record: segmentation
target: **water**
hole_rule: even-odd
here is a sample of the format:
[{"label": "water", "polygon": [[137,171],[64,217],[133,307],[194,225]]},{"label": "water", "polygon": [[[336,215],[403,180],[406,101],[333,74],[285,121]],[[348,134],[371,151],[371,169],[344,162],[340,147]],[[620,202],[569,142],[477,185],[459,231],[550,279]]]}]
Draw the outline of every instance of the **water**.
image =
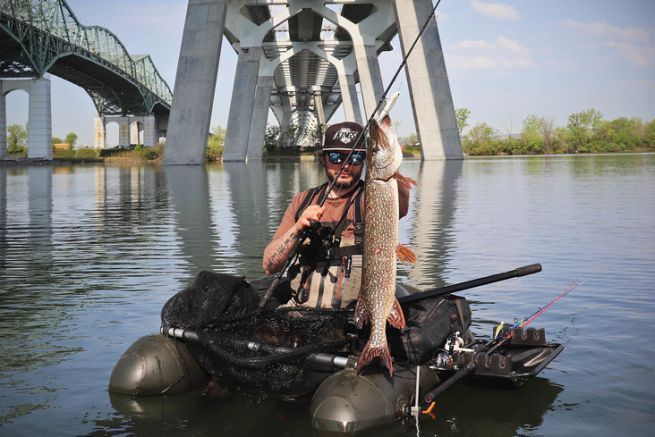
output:
[{"label": "water", "polygon": [[[0,362],[0,433],[6,435],[61,434],[137,434],[248,435],[254,434],[305,435],[311,432],[307,403],[289,403],[270,397],[237,397],[228,401],[206,400],[196,393],[165,398],[134,399],[108,396],[107,383],[114,364],[127,347],[139,337],[158,331],[161,305],[203,269],[260,277],[260,255],[294,192],[323,182],[321,171],[312,163],[292,164],[252,163],[199,168],[175,168],[103,166],[0,166],[0,338],[3,358]],[[420,182],[412,195],[409,214],[401,223],[401,237],[418,253],[417,265],[400,267],[401,281],[423,288],[445,285],[540,261],[543,273],[467,291],[476,319],[473,330],[487,336],[494,323],[530,314],[579,278],[586,282],[534,323],[547,329],[549,339],[566,344],[564,352],[538,377],[516,391],[502,391],[458,385],[439,398],[434,421],[425,416],[420,423],[421,435],[630,435],[653,435],[655,422],[655,358],[653,316],[655,298],[655,155],[547,157],[470,160],[462,163],[406,162],[402,171]],[[399,423],[369,433],[386,436],[416,435],[414,425]]]}]

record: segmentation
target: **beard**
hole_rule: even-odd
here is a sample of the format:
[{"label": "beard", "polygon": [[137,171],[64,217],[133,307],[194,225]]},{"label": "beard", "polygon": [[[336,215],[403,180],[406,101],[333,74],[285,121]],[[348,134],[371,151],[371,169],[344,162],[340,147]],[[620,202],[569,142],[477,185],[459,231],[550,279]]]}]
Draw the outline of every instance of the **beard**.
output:
[{"label": "beard", "polygon": [[[333,186],[341,190],[347,189],[353,187],[358,184],[360,179],[361,173],[357,176],[350,172],[350,181],[336,181]],[[329,175],[326,170],[326,175],[330,183],[332,183],[336,177]]]}]

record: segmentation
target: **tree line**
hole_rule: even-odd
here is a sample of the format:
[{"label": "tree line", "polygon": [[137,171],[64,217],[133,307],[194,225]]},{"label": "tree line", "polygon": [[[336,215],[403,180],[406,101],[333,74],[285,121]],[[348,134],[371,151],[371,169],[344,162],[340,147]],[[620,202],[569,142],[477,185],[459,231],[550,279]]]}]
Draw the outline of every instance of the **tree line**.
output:
[{"label": "tree line", "polygon": [[[25,125],[18,124],[13,124],[7,127],[7,153],[11,155],[26,155],[28,144],[28,131]],[[78,137],[76,133],[71,132],[66,135],[64,140],[58,137],[53,137],[51,142],[53,146],[56,144],[67,144],[70,148],[74,148],[77,142]]]},{"label": "tree line", "polygon": [[520,133],[504,135],[484,122],[477,123],[466,130],[469,125],[470,111],[464,107],[456,110],[458,128],[461,138],[464,153],[471,156],[492,155],[543,154],[574,153],[602,153],[632,151],[655,151],[655,119],[645,123],[639,118],[620,117],[610,120],[604,119],[602,114],[593,108],[569,115],[566,125],[557,127],[551,118],[534,115],[527,116],[523,121]]}]

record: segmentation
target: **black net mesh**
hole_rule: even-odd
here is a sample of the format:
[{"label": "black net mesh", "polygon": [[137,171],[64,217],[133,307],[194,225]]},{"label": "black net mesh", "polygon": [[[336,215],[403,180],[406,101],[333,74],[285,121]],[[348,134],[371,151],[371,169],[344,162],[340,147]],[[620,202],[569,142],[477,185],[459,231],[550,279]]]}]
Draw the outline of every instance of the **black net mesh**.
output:
[{"label": "black net mesh", "polygon": [[[348,335],[354,328],[349,321],[350,311],[302,308],[276,308],[282,296],[289,296],[288,284],[281,284],[264,310],[257,307],[273,279],[250,283],[242,277],[202,271],[193,284],[171,298],[162,309],[162,322],[165,326],[192,330],[197,333],[198,343],[188,345],[194,356],[207,373],[223,384],[257,387],[263,390],[299,394],[311,393],[330,373],[313,368],[311,356],[316,353],[330,353],[344,356],[359,353],[369,336],[368,330],[359,331],[352,350]],[[447,336],[457,331],[464,334],[471,322],[470,308],[464,299],[453,296],[434,297],[404,306],[407,328],[401,332],[390,328],[387,333],[392,355],[398,364],[417,365],[430,360],[436,350],[442,346]]]},{"label": "black net mesh", "polygon": [[[224,384],[231,382],[280,392],[299,393],[309,393],[328,375],[311,369],[307,357],[316,352],[348,354],[346,335],[348,327],[348,313],[340,310],[289,308],[258,310],[259,298],[271,283],[267,281],[251,284],[241,277],[202,271],[193,284],[171,298],[164,306],[162,313],[162,322],[164,326],[195,330],[201,344],[191,345],[190,349],[205,371]],[[266,308],[276,307],[274,302]]]}]

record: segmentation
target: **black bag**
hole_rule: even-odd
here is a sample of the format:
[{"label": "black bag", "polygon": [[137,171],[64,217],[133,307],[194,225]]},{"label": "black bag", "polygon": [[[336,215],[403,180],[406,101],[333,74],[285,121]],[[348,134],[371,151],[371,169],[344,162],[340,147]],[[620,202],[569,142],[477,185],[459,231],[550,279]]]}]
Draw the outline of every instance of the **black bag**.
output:
[{"label": "black bag", "polygon": [[438,349],[442,348],[448,336],[458,331],[463,336],[471,325],[471,312],[468,302],[463,298],[452,295],[444,297],[429,298],[424,300],[403,305],[407,329],[402,332],[395,330],[389,330],[389,341],[392,352],[397,361],[414,364],[423,364],[430,360]]}]

